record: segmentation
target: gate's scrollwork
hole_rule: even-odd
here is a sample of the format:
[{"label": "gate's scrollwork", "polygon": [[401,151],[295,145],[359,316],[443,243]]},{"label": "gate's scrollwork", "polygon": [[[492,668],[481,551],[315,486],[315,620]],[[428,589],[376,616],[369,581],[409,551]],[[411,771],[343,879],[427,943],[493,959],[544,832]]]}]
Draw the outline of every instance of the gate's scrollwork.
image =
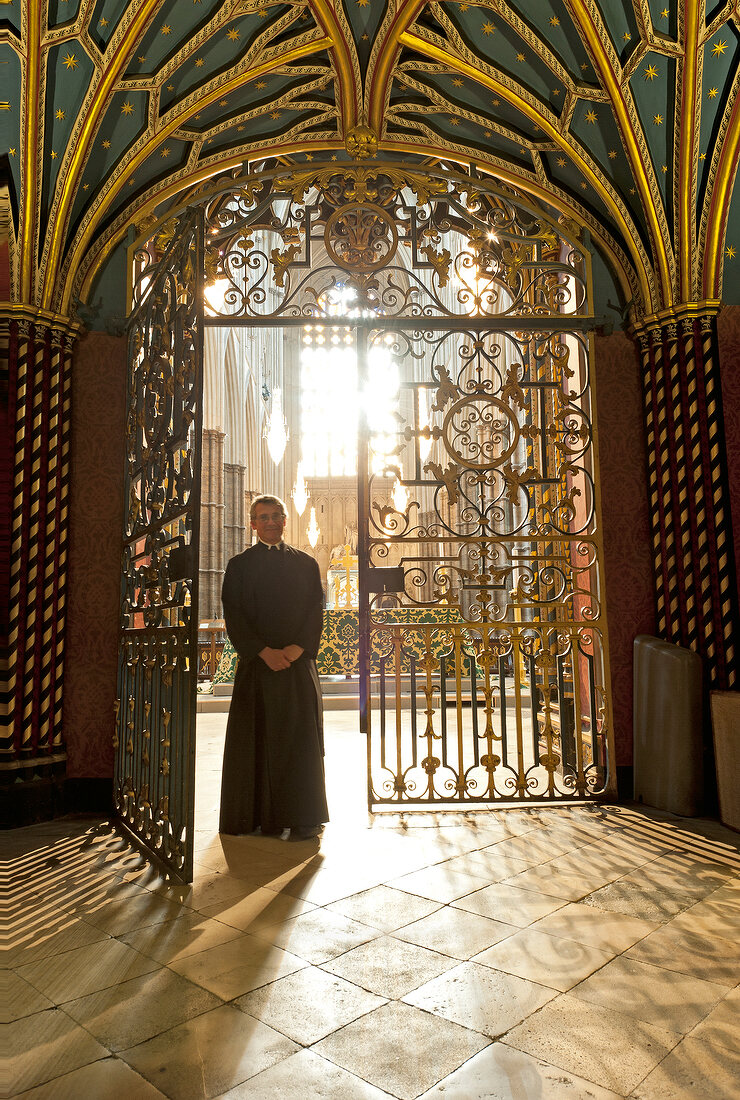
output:
[{"label": "gate's scrollwork", "polygon": [[352,324],[365,391],[382,374],[398,377],[397,414],[391,424],[374,424],[370,398],[362,402],[358,468],[361,706],[369,741],[369,803],[446,802],[579,798],[613,791],[614,783],[589,338],[590,258],[573,225],[533,206],[511,190],[473,178],[365,160],[358,164],[267,173],[243,187],[231,184],[204,198],[208,323],[281,324]]},{"label": "gate's scrollwork", "polygon": [[209,303],[212,316],[236,319],[279,319],[322,316],[340,288],[352,287],[355,309],[391,317],[426,318],[441,317],[536,318],[558,313],[576,317],[587,315],[585,256],[564,232],[515,197],[486,188],[480,181],[396,166],[364,164],[351,169],[334,167],[263,176],[260,184],[224,190],[205,203]]},{"label": "gate's scrollwork", "polygon": [[118,696],[116,702],[114,801],[122,822],[178,876],[189,880],[192,875],[195,709],[197,665],[197,556],[199,512],[202,307],[202,215],[198,209],[184,215],[136,254],[134,306],[128,325],[128,352],[125,499],[122,569]]}]

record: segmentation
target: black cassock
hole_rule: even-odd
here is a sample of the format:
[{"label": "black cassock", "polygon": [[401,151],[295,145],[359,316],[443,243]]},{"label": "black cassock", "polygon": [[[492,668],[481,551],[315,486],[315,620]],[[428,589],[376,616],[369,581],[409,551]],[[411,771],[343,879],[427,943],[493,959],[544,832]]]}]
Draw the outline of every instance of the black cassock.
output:
[{"label": "black cassock", "polygon": [[[323,624],[323,595],[318,564],[308,555],[283,543],[271,550],[259,542],[228,562],[222,593],[227,633],[239,656],[225,742],[221,793],[220,832],[229,834],[250,833],[259,825],[265,830],[316,825],[328,820],[324,781],[322,705],[316,660]],[[266,646],[279,648],[296,643],[305,651],[288,669],[273,672],[257,654]]]}]

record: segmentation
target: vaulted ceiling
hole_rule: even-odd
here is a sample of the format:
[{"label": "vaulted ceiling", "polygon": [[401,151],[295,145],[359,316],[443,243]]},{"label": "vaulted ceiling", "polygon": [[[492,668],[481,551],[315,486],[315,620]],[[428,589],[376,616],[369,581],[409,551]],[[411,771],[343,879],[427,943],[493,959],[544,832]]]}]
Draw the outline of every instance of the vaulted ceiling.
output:
[{"label": "vaulted ceiling", "polygon": [[7,99],[1,103],[11,242],[11,298],[38,308],[67,314],[89,292],[94,275],[134,223],[218,173],[269,157],[295,163],[348,158],[346,139],[359,124],[376,134],[378,157],[417,157],[490,174],[535,196],[586,226],[639,315],[702,300],[740,301],[735,265],[740,264],[740,208],[732,198],[740,143],[740,1],[651,0],[444,0],[0,0],[0,56]]}]

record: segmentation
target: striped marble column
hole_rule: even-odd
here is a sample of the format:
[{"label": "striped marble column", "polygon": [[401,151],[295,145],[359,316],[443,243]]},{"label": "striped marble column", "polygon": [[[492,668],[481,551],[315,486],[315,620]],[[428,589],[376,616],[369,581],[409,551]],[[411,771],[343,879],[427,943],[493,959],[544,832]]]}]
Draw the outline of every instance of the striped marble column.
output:
[{"label": "striped marble column", "polygon": [[698,652],[705,660],[705,669],[711,689],[731,689],[738,684],[737,649],[740,632],[721,398],[716,316],[696,314],[670,320],[638,332],[642,359],[658,627],[660,636]]}]

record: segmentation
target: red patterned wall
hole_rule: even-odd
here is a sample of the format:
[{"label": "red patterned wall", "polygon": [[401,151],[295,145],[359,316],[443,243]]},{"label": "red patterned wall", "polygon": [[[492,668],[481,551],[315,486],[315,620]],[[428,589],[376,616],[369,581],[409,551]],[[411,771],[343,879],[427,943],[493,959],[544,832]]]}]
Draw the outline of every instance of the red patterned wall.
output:
[{"label": "red patterned wall", "polygon": [[605,575],[614,722],[618,765],[630,765],[632,761],[633,715],[633,640],[638,633],[655,633],[655,610],[642,392],[639,361],[636,345],[623,332],[595,340],[595,369],[605,562]]},{"label": "red patterned wall", "polygon": [[71,778],[112,776],[113,704],[116,692],[120,553],[123,498],[126,339],[92,331],[77,346],[73,365],[69,565],[64,704],[64,732],[68,755],[67,774]]},{"label": "red patterned wall", "polygon": [[718,319],[718,336],[723,407],[728,470],[729,489],[736,568],[736,576],[740,581],[740,305],[731,305],[724,308]]}]

